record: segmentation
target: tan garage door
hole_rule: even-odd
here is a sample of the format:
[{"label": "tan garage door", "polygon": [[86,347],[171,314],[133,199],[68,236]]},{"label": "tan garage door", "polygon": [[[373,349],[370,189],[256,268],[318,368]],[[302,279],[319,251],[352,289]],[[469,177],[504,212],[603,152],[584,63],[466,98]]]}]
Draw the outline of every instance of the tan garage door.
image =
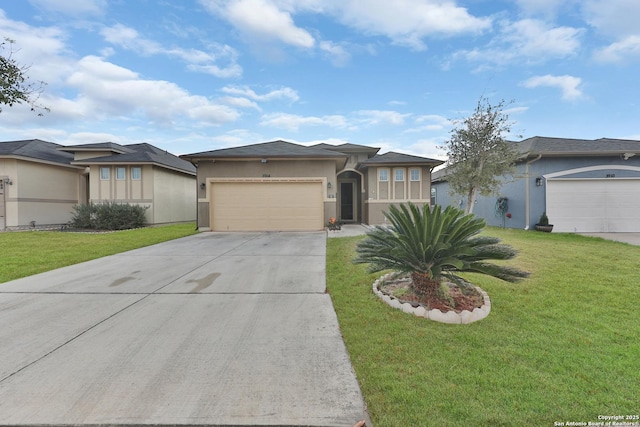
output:
[{"label": "tan garage door", "polygon": [[323,189],[321,181],[240,181],[238,182],[212,182],[210,191],[212,231],[313,231],[323,229]]}]

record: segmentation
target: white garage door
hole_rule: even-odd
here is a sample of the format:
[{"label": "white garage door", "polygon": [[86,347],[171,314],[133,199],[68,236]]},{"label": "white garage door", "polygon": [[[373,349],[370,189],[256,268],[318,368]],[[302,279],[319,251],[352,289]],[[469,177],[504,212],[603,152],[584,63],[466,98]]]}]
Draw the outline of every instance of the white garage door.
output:
[{"label": "white garage door", "polygon": [[553,179],[547,180],[546,201],[549,220],[554,226],[554,231],[565,232],[640,232],[640,180],[636,179]]},{"label": "white garage door", "polygon": [[232,182],[211,182],[210,202],[211,225],[213,231],[309,231],[322,230],[324,226],[323,187],[321,181],[237,181]]}]

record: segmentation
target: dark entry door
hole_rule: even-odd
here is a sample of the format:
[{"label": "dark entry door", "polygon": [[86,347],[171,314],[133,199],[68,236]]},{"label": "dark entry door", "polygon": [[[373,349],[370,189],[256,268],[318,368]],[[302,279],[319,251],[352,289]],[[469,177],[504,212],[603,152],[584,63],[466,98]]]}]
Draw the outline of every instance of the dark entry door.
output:
[{"label": "dark entry door", "polygon": [[346,221],[354,221],[354,193],[353,188],[354,186],[352,182],[342,182],[340,185],[340,212],[341,220]]}]

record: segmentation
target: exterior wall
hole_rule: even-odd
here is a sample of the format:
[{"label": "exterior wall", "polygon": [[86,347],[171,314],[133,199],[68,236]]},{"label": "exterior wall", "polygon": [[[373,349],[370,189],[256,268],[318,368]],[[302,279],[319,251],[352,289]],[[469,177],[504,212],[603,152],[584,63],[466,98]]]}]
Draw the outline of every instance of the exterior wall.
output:
[{"label": "exterior wall", "polygon": [[[495,214],[495,208],[498,197],[507,197],[511,218],[504,218],[504,227],[513,228],[532,229],[538,221],[542,213],[546,211],[546,183],[543,175],[583,167],[602,165],[607,165],[612,167],[602,170],[586,172],[570,176],[576,178],[604,178],[609,174],[615,174],[616,178],[637,176],[635,172],[615,169],[616,166],[640,166],[640,158],[633,157],[626,161],[617,156],[607,157],[584,157],[576,158],[568,157],[542,158],[529,164],[523,163],[517,165],[517,171],[514,177],[507,177],[499,195],[485,196],[479,196],[473,211],[476,215],[485,219],[488,225],[495,226],[503,226],[503,219]],[[448,182],[433,182],[433,187],[436,191],[436,204],[444,206],[453,205],[464,210],[466,197],[459,195],[450,195]],[[536,178],[541,178],[541,186],[536,186]],[[554,219],[550,218],[551,224]]]},{"label": "exterior wall", "polygon": [[[430,168],[423,166],[380,166],[376,167],[370,167],[367,169],[365,189],[366,198],[363,219],[367,224],[384,224],[386,220],[383,214],[388,210],[390,205],[397,205],[410,201],[415,204],[420,205],[430,203],[431,186],[430,180],[431,180]],[[379,169],[386,169],[388,172],[388,182],[379,182]],[[410,169],[420,169],[420,181],[411,181]],[[404,181],[396,181],[396,170],[403,170]]]},{"label": "exterior wall", "polygon": [[[145,214],[146,219],[149,224],[192,221],[196,219],[196,188],[195,177],[185,174],[150,165],[131,165],[119,166],[94,164],[90,166],[90,193],[89,198],[92,203],[119,202],[147,206],[148,208]],[[110,176],[108,180],[102,180],[100,176],[100,170],[103,166],[110,169]],[[139,180],[132,179],[131,171],[133,167],[141,167],[141,176]],[[116,167],[125,167],[125,180],[116,179]]]},{"label": "exterior wall", "polygon": [[[153,202],[153,186],[154,182],[153,177],[154,172],[152,165],[139,165],[125,166],[125,180],[116,180],[116,167],[109,165],[90,165],[90,201],[97,203],[109,201],[120,201],[129,203],[150,204]],[[141,167],[141,180],[134,180],[131,177],[131,167]],[[100,169],[104,167],[109,168],[110,172],[110,176],[109,180],[102,180],[100,176]]]},{"label": "exterior wall", "polygon": [[5,225],[8,229],[20,227],[29,227],[33,221],[37,226],[65,224],[72,219],[73,207],[79,203],[80,180],[84,169],[80,168],[59,166],[13,159],[0,160],[0,176],[7,176],[12,180],[12,185],[5,185]]},{"label": "exterior wall", "polygon": [[158,167],[153,167],[154,188],[153,201],[153,213],[152,224],[193,221],[196,219],[196,185],[195,178],[190,175],[184,174]]},{"label": "exterior wall", "polygon": [[[198,227],[207,230],[210,226],[209,221],[210,202],[209,198],[210,190],[207,178],[292,178],[315,177],[326,178],[325,188],[331,183],[331,189],[327,189],[324,204],[325,224],[331,216],[336,217],[336,195],[337,189],[336,166],[335,162],[331,160],[270,160],[266,163],[262,163],[260,159],[255,160],[235,161],[218,160],[214,162],[203,160],[198,163],[197,179],[198,185],[197,195],[198,199]],[[205,188],[200,187],[204,182]]]},{"label": "exterior wall", "polygon": [[113,151],[104,150],[106,151],[78,151],[74,152],[74,161],[84,160],[90,158],[94,158],[113,155]]}]

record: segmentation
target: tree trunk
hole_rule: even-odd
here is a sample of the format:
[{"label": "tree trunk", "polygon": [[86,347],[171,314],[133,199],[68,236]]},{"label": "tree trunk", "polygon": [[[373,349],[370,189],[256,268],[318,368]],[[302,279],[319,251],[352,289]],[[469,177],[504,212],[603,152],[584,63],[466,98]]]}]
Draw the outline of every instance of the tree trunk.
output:
[{"label": "tree trunk", "polygon": [[469,214],[473,212],[474,206],[477,199],[477,196],[478,190],[476,187],[472,187],[469,191],[467,195],[467,202],[465,208],[465,214]]},{"label": "tree trunk", "polygon": [[421,295],[430,296],[436,297],[441,282],[440,278],[432,278],[430,274],[426,273],[418,272],[411,273],[412,283],[413,288],[415,292]]}]

